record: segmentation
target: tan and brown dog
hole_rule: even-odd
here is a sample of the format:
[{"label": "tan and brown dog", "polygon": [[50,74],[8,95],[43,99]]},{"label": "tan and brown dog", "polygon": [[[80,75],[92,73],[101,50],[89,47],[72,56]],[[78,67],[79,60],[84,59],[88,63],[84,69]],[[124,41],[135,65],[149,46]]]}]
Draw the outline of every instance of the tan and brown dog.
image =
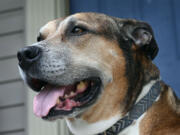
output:
[{"label": "tan and brown dog", "polygon": [[155,83],[159,82],[159,89],[160,93],[155,99],[152,106],[148,107],[146,111],[129,125],[121,131],[111,134],[128,135],[180,135],[180,102],[175,95],[169,86],[159,80],[159,70],[152,62],[158,52],[158,47],[155,41],[151,27],[146,23],[140,21],[129,19],[122,19],[108,16],[103,14],[91,13],[78,13],[62,19],[58,19],[50,22],[41,28],[37,43],[22,49],[18,52],[19,66],[20,72],[24,80],[31,88],[39,93],[34,99],[34,114],[44,119],[51,120],[65,118],[68,126],[72,133],[76,135],[92,135],[104,132],[107,135],[106,130],[118,121],[121,120],[130,113],[133,107],[137,103],[151,90]]}]

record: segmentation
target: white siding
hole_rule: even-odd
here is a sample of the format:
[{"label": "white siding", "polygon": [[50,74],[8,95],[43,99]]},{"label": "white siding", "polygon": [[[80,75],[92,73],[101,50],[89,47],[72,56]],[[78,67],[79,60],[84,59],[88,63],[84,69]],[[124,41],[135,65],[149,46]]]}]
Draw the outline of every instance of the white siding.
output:
[{"label": "white siding", "polygon": [[[23,15],[24,13],[22,9],[18,9],[14,11],[9,11],[1,13],[0,16],[1,19],[0,24],[0,34],[5,34],[13,32],[18,32],[23,30],[24,26],[24,15]],[[4,1],[6,0],[2,0]]]},{"label": "white siding", "polygon": [[23,82],[19,81],[14,81],[16,82],[5,83],[0,85],[0,107],[3,108],[1,107],[11,106],[15,105],[24,104],[24,98],[25,96],[24,91],[24,87]]},{"label": "white siding", "polygon": [[21,0],[1,0],[0,3],[0,12],[6,12],[8,10],[12,10],[20,8],[23,8],[24,6],[24,2]]},{"label": "white siding", "polygon": [[13,80],[20,78],[20,76],[18,70],[18,61],[16,57],[14,56],[13,58],[9,58],[1,60],[0,61],[0,82],[4,81]]},{"label": "white siding", "polygon": [[25,132],[22,130],[16,130],[18,131],[14,131],[10,133],[1,133],[1,135],[25,135]]},{"label": "white siding", "polygon": [[0,130],[2,132],[13,131],[20,130],[24,129],[24,115],[27,115],[23,112],[25,112],[25,110],[24,106],[20,105],[19,106],[9,107],[5,108],[7,107],[2,108],[0,112],[0,120],[4,122],[1,123]]},{"label": "white siding", "polygon": [[26,127],[26,119],[25,92],[25,88],[22,81],[21,80],[19,75],[17,66],[18,62],[16,56],[17,50],[24,46],[25,39],[24,36],[24,31],[25,21],[24,16],[25,12],[24,7],[24,0],[0,0],[0,134],[3,135],[25,135],[26,133],[25,129]]},{"label": "white siding", "polygon": [[19,32],[11,34],[8,35],[0,36],[0,58],[11,56],[15,56],[17,52],[18,49],[24,46],[24,33],[22,32]]}]

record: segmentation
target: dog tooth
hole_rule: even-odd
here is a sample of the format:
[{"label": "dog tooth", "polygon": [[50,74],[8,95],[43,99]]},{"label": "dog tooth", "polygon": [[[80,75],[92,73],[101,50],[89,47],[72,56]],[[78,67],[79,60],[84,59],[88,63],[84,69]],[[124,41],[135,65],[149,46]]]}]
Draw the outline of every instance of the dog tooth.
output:
[{"label": "dog tooth", "polygon": [[71,90],[70,96],[74,96],[76,94],[72,91]]},{"label": "dog tooth", "polygon": [[42,90],[46,87],[42,86],[44,87],[41,87],[41,91]]},{"label": "dog tooth", "polygon": [[56,102],[56,104],[60,104],[60,99],[58,98]]},{"label": "dog tooth", "polygon": [[86,90],[87,82],[85,82],[81,81],[77,86],[77,90],[79,91],[83,91],[85,88]]},{"label": "dog tooth", "polygon": [[68,96],[69,95],[65,94],[65,98],[68,98]]}]

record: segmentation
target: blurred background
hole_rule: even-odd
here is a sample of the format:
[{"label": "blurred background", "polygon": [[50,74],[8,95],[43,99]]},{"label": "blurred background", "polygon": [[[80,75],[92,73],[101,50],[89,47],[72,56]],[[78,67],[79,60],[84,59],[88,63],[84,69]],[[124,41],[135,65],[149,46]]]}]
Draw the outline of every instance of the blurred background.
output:
[{"label": "blurred background", "polygon": [[152,27],[154,31],[156,40],[159,46],[160,50],[158,55],[154,61],[160,70],[162,79],[173,88],[176,94],[180,97],[180,30],[180,16],[179,12],[180,0],[0,0],[0,135],[70,135],[63,120],[54,122],[46,122],[34,116],[32,110],[32,100],[35,93],[25,87],[19,75],[17,65],[16,53],[19,48],[29,45],[36,41],[36,39],[39,29],[47,22],[56,18],[66,16],[73,13],[90,11],[93,12],[99,12],[118,17],[125,18],[133,18],[143,20],[149,23]]}]

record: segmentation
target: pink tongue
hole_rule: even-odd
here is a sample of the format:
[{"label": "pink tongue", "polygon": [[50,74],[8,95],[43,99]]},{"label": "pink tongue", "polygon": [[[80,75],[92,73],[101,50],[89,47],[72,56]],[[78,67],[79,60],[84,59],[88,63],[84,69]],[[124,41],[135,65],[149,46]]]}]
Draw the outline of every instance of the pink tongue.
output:
[{"label": "pink tongue", "polygon": [[38,95],[34,97],[33,106],[33,111],[36,116],[41,117],[47,116],[48,112],[49,114],[50,109],[56,105],[56,102],[58,98],[63,96],[64,94],[65,88],[55,88],[47,87],[41,91]]}]

